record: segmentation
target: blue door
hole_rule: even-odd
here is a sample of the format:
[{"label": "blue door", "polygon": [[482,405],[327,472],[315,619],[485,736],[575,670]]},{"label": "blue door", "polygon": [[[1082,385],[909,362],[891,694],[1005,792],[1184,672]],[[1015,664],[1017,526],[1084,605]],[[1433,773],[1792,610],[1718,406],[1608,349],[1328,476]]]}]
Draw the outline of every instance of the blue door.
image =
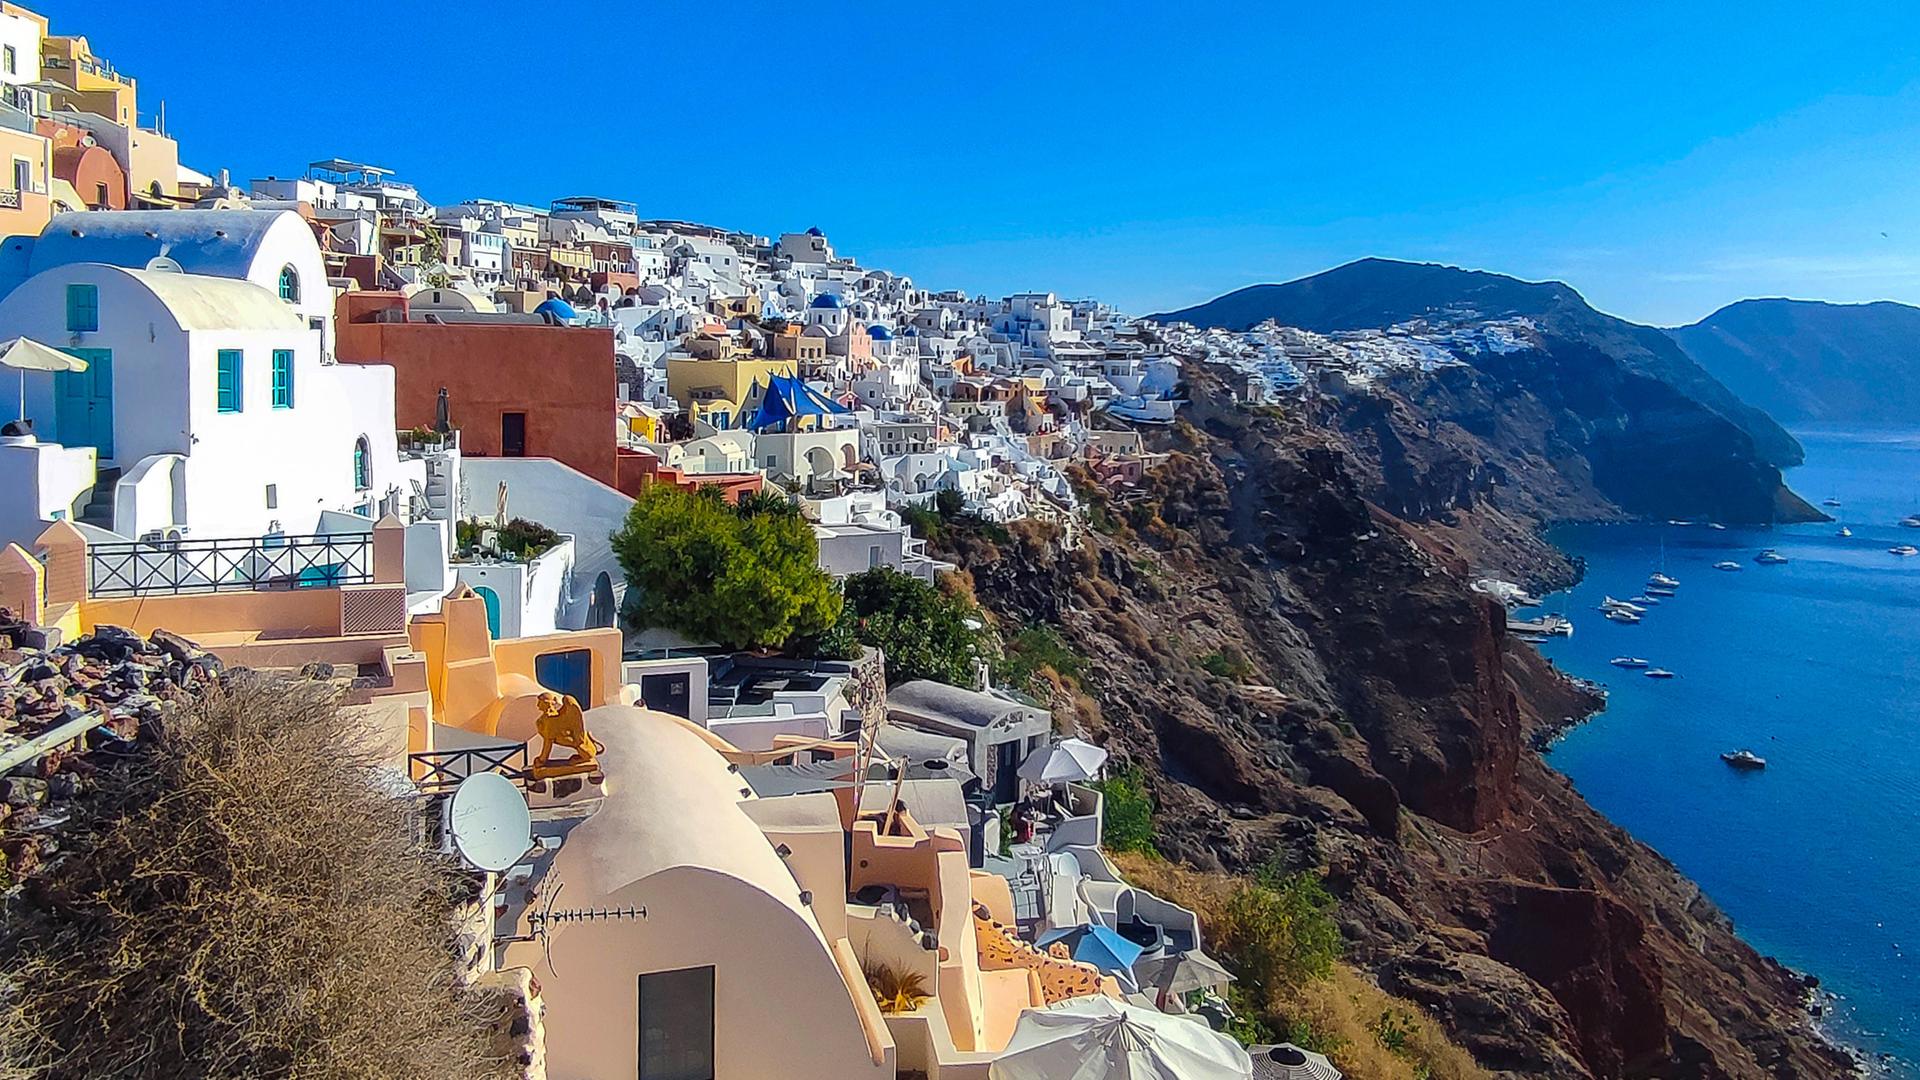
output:
[{"label": "blue door", "polygon": [[584,648],[542,654],[535,659],[535,679],[542,686],[555,692],[571,696],[584,707],[591,707],[591,690],[592,652]]},{"label": "blue door", "polygon": [[483,600],[486,611],[490,638],[498,639],[500,635],[500,601],[494,590],[484,586],[475,587],[476,594]]},{"label": "blue door", "polygon": [[74,348],[65,351],[88,362],[88,370],[83,372],[59,372],[55,377],[57,441],[66,446],[94,446],[102,459],[113,458],[114,452],[112,350]]}]

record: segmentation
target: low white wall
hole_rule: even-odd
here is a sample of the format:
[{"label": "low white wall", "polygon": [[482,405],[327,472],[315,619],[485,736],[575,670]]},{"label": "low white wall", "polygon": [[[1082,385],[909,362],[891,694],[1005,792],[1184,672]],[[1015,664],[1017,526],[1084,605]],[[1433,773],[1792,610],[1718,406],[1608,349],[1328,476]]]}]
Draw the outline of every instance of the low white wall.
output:
[{"label": "low white wall", "polygon": [[0,446],[0,545],[11,542],[29,546],[58,512],[68,512],[76,500],[94,483],[97,469],[95,451],[92,447],[67,448],[56,443],[39,442]]},{"label": "low white wall", "polygon": [[154,454],[143,459],[121,477],[115,489],[113,518],[114,532],[131,538],[140,538],[151,532],[165,532],[182,524],[185,514],[187,460],[182,454]]}]

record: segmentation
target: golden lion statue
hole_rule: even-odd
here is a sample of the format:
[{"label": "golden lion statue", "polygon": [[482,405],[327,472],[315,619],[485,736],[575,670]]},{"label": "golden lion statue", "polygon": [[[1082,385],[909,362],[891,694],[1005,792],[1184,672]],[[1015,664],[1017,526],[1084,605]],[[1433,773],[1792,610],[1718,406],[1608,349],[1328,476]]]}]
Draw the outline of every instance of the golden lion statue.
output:
[{"label": "golden lion statue", "polygon": [[[573,697],[545,691],[538,698],[539,715],[536,720],[536,732],[543,742],[540,756],[532,767],[533,776],[538,779],[575,775],[595,771],[598,767],[597,755],[606,748],[586,731],[582,709]],[[567,747],[573,752],[571,758],[558,764],[551,761],[555,747]]]}]

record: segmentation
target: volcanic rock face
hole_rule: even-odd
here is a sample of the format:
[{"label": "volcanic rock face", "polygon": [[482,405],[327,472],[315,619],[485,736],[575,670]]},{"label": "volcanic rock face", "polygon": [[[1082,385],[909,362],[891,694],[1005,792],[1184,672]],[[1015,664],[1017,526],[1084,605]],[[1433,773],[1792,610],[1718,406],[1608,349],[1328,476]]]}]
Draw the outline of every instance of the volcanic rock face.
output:
[{"label": "volcanic rock face", "polygon": [[[1505,637],[1504,609],[1465,587],[1471,572],[1499,571],[1538,583],[1567,579],[1570,567],[1535,535],[1550,516],[1620,516],[1549,429],[1535,442],[1492,451],[1457,418],[1541,406],[1505,401],[1477,383],[1418,391],[1445,397],[1456,419],[1439,419],[1399,389],[1373,401],[1321,402],[1311,414],[1231,407],[1209,372],[1192,370],[1187,421],[1156,437],[1175,455],[1135,491],[1095,495],[1121,525],[1068,546],[1030,529],[966,558],[978,595],[1006,621],[1051,623],[1090,662],[1084,727],[1151,777],[1162,851],[1196,865],[1242,871],[1271,862],[1326,870],[1353,959],[1391,991],[1428,1006],[1487,1067],[1513,1077],[1838,1077],[1852,1066],[1808,1027],[1801,980],[1738,941],[1724,917],[1662,858],[1605,821],[1529,747],[1534,731],[1589,713],[1599,702],[1560,676],[1529,646]],[[1204,661],[1217,653],[1247,659],[1241,678],[1210,674]]]}]

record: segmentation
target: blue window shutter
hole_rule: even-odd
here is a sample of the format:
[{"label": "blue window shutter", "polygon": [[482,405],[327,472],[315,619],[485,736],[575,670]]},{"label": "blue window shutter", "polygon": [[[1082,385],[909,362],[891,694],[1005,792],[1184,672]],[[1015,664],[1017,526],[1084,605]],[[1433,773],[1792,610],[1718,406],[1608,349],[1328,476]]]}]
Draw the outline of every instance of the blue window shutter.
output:
[{"label": "blue window shutter", "polygon": [[219,350],[217,354],[217,411],[221,413],[237,413],[243,410],[243,354],[241,350]]},{"label": "blue window shutter", "polygon": [[272,352],[272,406],[277,409],[293,408],[293,394],[294,354],[292,350],[279,349]]},{"label": "blue window shutter", "polygon": [[98,330],[98,293],[96,285],[73,283],[66,287],[67,329],[71,332],[90,332]]}]

